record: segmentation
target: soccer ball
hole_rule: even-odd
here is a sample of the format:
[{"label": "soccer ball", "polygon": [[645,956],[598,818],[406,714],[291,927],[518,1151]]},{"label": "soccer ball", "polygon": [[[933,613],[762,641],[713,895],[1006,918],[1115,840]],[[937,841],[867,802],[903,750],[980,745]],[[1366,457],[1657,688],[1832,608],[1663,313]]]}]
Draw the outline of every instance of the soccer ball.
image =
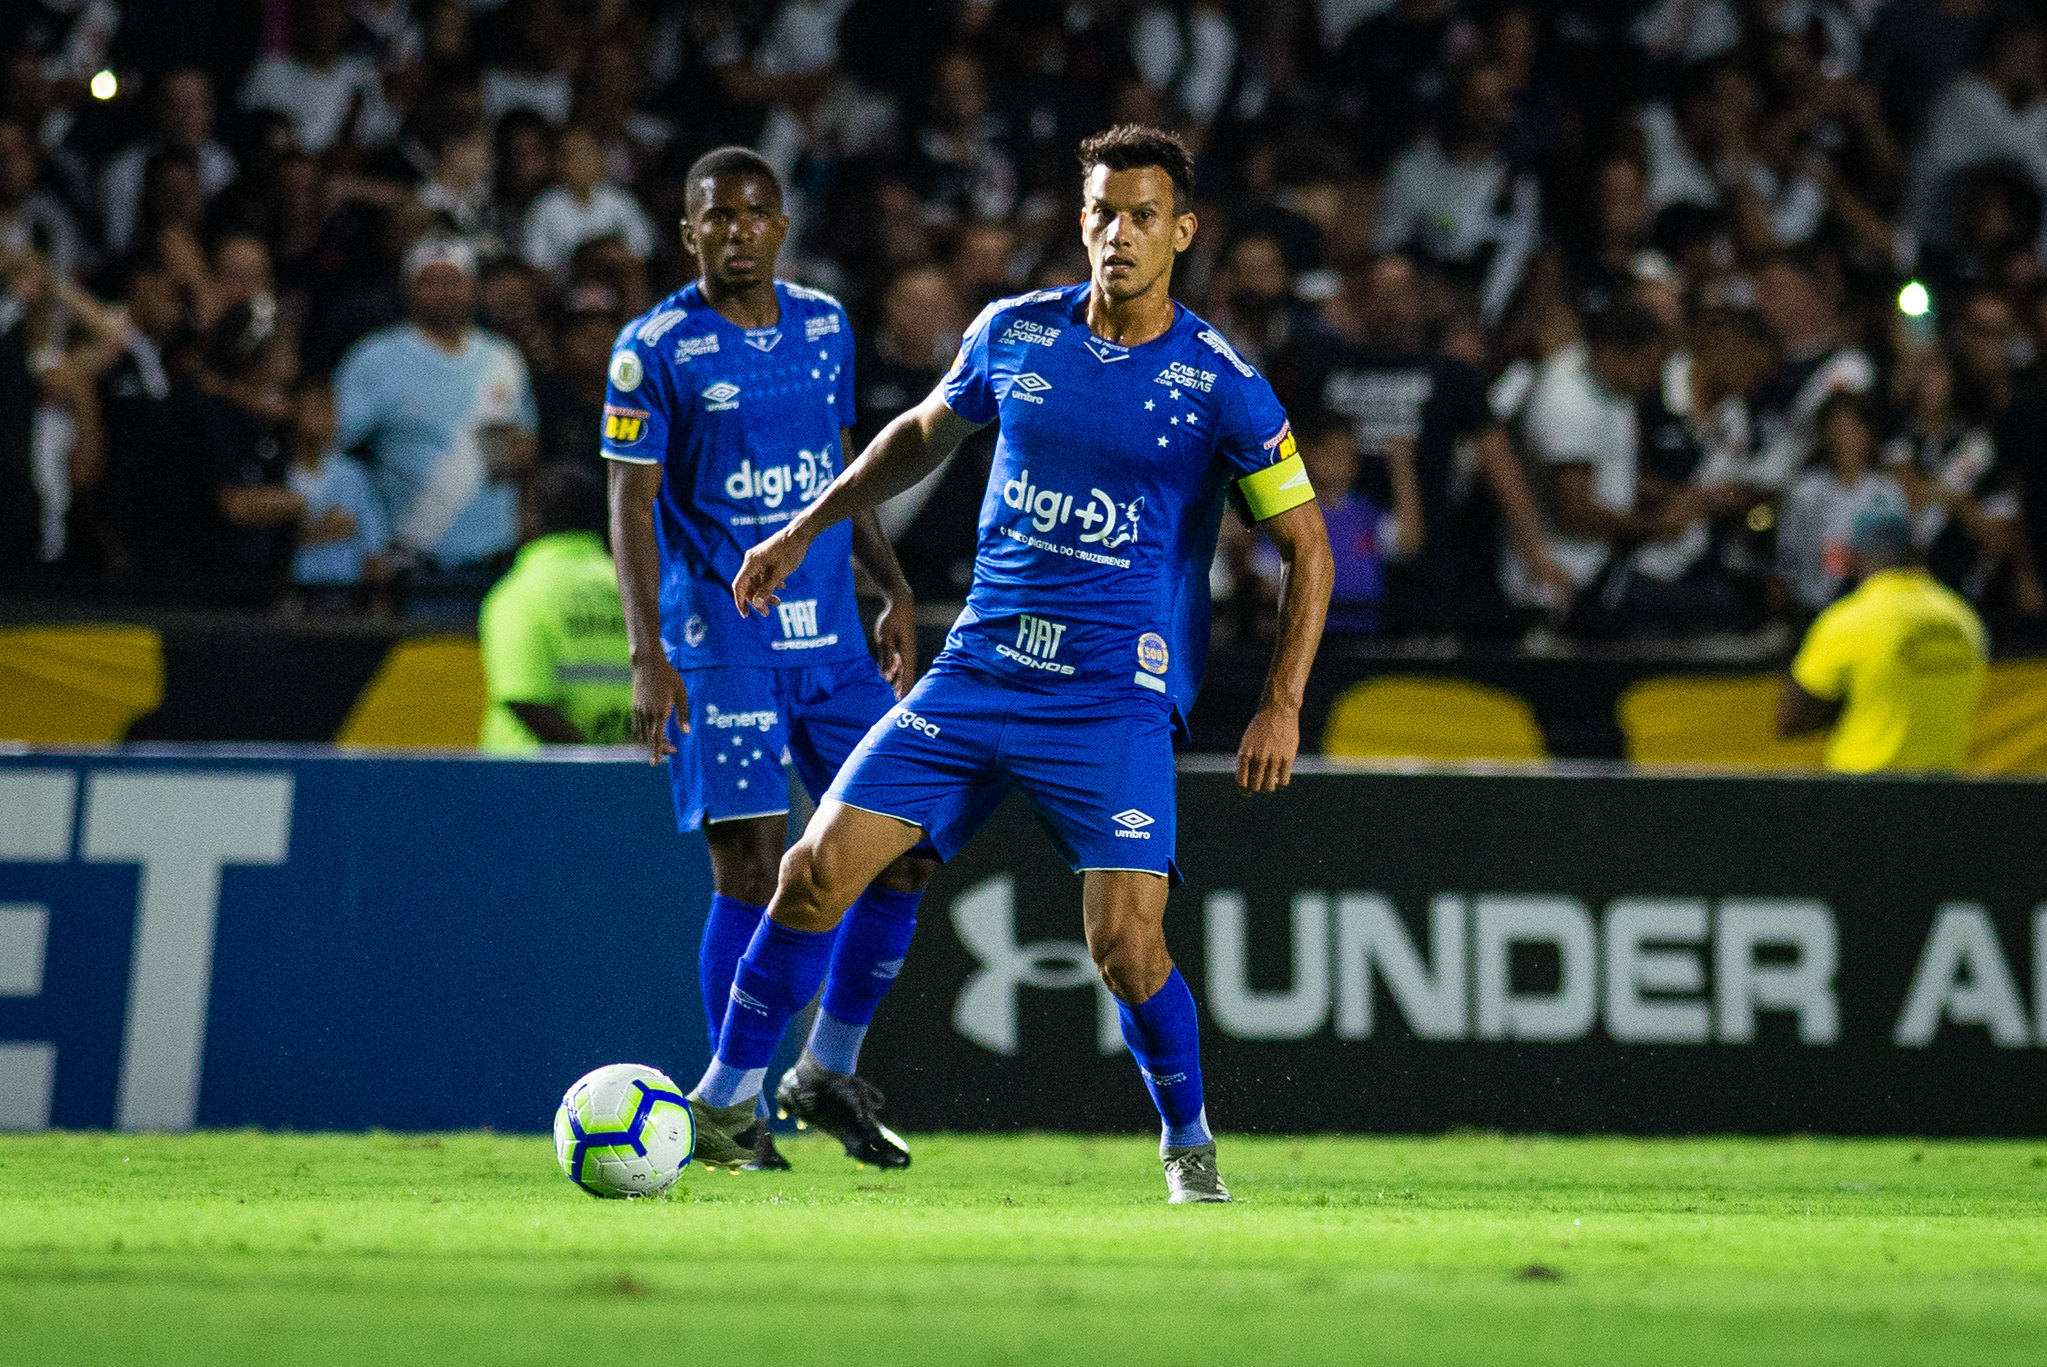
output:
[{"label": "soccer ball", "polygon": [[636,1064],[615,1064],[597,1068],[575,1082],[564,1096],[555,1118],[554,1133],[558,1160],[564,1173],[585,1190],[599,1197],[636,1197],[658,1195],[674,1183],[692,1156],[696,1128],[689,1105],[677,1084],[656,1069]]}]

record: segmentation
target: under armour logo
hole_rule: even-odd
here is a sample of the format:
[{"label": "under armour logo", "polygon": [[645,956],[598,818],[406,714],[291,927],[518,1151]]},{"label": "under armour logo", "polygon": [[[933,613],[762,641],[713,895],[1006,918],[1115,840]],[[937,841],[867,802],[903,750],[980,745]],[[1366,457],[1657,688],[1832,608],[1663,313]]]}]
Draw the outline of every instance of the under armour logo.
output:
[{"label": "under armour logo", "polygon": [[961,992],[953,1014],[954,1028],[966,1038],[997,1054],[1015,1055],[1020,1047],[1018,1009],[1020,987],[1061,990],[1095,986],[1099,996],[1097,1047],[1104,1056],[1124,1050],[1117,1004],[1099,978],[1086,947],[1081,941],[1047,940],[1020,946],[1016,941],[1013,877],[1005,874],[982,881],[953,901],[950,914],[961,942],[980,964]]}]

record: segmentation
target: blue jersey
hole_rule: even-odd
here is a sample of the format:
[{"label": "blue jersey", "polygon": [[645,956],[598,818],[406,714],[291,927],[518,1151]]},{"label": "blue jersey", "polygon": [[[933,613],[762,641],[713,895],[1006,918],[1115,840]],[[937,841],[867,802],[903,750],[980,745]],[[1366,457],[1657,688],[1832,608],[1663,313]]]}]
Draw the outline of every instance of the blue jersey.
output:
[{"label": "blue jersey", "polygon": [[692,283],[623,328],[610,361],[602,450],[607,459],[666,467],[655,508],[663,647],[678,668],[809,666],[868,655],[853,591],[850,526],[842,523],[819,536],[768,616],[738,616],[729,587],[746,553],[821,494],[839,471],[841,428],[853,421],[853,346],[846,312],[831,296],[778,280],[779,319],[774,327],[748,330],[722,317]]},{"label": "blue jersey", "polygon": [[947,645],[988,672],[1032,688],[1163,695],[1183,725],[1205,669],[1211,613],[1208,580],[1225,493],[1236,482],[1260,519],[1313,498],[1282,409],[1267,382],[1210,326],[1177,303],[1172,328],[1152,341],[1128,349],[1091,334],[1084,317],[1089,286],[1080,285],[996,301],[977,318],[943,387],[946,404],[968,421],[1000,420],[1000,434],[981,510],[972,590]]}]

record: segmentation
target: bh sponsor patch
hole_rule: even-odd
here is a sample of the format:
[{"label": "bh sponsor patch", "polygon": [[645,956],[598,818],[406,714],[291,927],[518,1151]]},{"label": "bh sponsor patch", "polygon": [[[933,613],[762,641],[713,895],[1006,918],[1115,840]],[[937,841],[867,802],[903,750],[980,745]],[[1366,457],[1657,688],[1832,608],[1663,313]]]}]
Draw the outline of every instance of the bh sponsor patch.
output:
[{"label": "bh sponsor patch", "polygon": [[635,445],[646,433],[649,416],[647,411],[607,404],[604,409],[603,436],[606,441],[621,445]]}]

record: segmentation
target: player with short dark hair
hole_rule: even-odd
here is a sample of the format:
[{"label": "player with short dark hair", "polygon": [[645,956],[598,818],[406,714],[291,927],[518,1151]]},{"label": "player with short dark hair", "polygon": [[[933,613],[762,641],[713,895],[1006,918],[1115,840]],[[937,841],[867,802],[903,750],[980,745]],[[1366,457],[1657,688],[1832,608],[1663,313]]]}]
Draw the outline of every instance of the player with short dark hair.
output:
[{"label": "player with short dark hair", "polygon": [[[910,589],[872,511],[821,539],[814,562],[794,579],[777,612],[756,622],[734,617],[726,589],[747,551],[823,494],[840,468],[854,415],[851,328],[842,306],[828,295],[774,279],[774,263],[788,226],[775,173],[755,152],[731,146],[708,153],[690,168],[682,239],[702,274],[622,330],[610,361],[602,449],[609,461],[612,540],[632,656],[634,737],[670,763],[680,827],[706,833],[715,893],[700,948],[699,977],[714,1045],[727,1009],[736,961],[758,933],[786,840],[786,762],[814,796],[821,794],[862,734],[915,683],[915,630]],[[908,1164],[908,1149],[879,1122],[880,1093],[854,1072],[865,1031],[905,956],[930,863],[905,857],[878,865],[832,943],[830,981],[807,1049],[776,1092],[781,1108],[839,1138],[850,1155],[885,1167]],[[700,1135],[695,1157],[708,1165],[786,1167],[761,1123],[749,1148],[731,1128]],[[852,587],[855,558],[883,590],[886,605],[874,629],[882,668],[869,655]]]},{"label": "player with short dark hair", "polygon": [[1123,1032],[1162,1117],[1162,1151],[1171,1202],[1227,1200],[1203,1103],[1194,998],[1169,956],[1161,926],[1170,883],[1176,879],[1173,735],[1184,730],[1205,663],[1210,613],[1207,577],[1225,497],[1235,493],[1287,563],[1276,654],[1259,708],[1239,747],[1238,784],[1250,793],[1286,785],[1298,747],[1298,712],[1329,599],[1332,571],[1325,529],[1283,412],[1268,385],[1214,329],[1170,298],[1171,267],[1195,236],[1191,162],[1179,140],[1159,130],[1124,126],[1084,142],[1081,228],[1091,261],[1090,283],[999,300],[982,312],[938,389],[881,432],[827,493],[748,553],[731,589],[740,614],[777,612],[841,520],[857,516],[938,466],[972,430],[999,420],[1001,431],[981,509],[973,586],[965,609],[926,678],[862,740],[783,865],[766,924],[741,961],[717,1054],[695,1093],[700,1128],[737,1128],[747,1114],[760,1063],[824,974],[834,925],[873,874],[912,849],[948,857],[972,835],[1011,788],[1021,788],[1083,884],[1083,918],[1092,958],[1121,1011]]}]

